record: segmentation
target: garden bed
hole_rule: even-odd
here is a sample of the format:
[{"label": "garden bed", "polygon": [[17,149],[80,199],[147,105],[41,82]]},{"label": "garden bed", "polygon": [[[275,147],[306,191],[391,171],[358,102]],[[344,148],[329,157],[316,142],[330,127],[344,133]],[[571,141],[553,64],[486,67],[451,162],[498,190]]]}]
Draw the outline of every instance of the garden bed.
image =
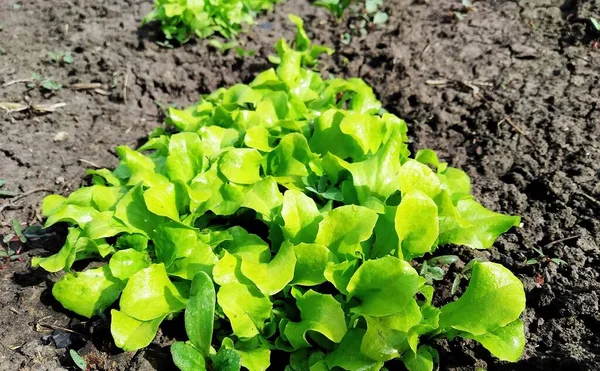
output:
[{"label": "garden bed", "polygon": [[[600,370],[599,263],[600,225],[599,148],[600,52],[592,46],[594,36],[585,19],[600,12],[590,3],[561,9],[543,1],[511,2],[476,2],[460,21],[453,12],[461,10],[460,2],[385,1],[389,23],[361,38],[353,38],[348,45],[341,41],[348,24],[336,24],[325,11],[300,0],[279,5],[273,14],[261,16],[242,40],[258,54],[254,57],[223,56],[201,40],[173,49],[157,46],[152,28],[138,30],[139,20],[150,10],[150,2],[117,0],[95,3],[52,0],[41,2],[3,3],[0,18],[4,55],[0,55],[1,84],[27,79],[35,72],[65,86],[52,94],[29,89],[19,81],[0,88],[0,101],[39,104],[67,103],[44,116],[34,112],[0,113],[0,178],[7,181],[3,188],[23,193],[37,191],[18,200],[0,200],[0,232],[7,233],[13,218],[29,225],[40,221],[40,202],[46,190],[66,194],[82,185],[87,167],[113,167],[117,162],[113,147],[124,144],[135,145],[163,121],[162,108],[172,105],[183,107],[194,103],[202,93],[249,80],[270,65],[266,58],[279,36],[292,37],[295,28],[287,20],[288,12],[301,16],[315,42],[333,47],[337,53],[325,60],[325,70],[334,75],[364,78],[373,88],[386,109],[407,120],[413,149],[431,148],[452,165],[464,169],[472,179],[476,198],[491,209],[523,216],[523,227],[503,235],[489,252],[455,248],[463,261],[478,257],[501,263],[511,269],[525,284],[528,307],[523,317],[528,342],[522,360],[514,364],[501,363],[473,341],[443,342],[439,347],[443,370],[545,369]],[[60,275],[30,270],[30,257],[59,250],[66,231],[55,227],[45,236],[28,244],[22,262],[16,261],[0,272],[0,342],[0,370],[73,368],[64,346],[67,341],[100,370],[171,370],[169,343],[184,336],[180,328],[163,326],[150,348],[136,353],[123,353],[112,345],[108,320],[80,318],[62,308],[51,295],[50,288]],[[73,64],[50,63],[47,52],[72,52]],[[560,266],[540,256],[533,248],[541,248],[547,257],[565,260]],[[76,83],[94,83],[91,89],[77,90],[67,87]],[[536,258],[539,262],[527,265],[525,261]],[[452,276],[445,282],[450,290]]]}]

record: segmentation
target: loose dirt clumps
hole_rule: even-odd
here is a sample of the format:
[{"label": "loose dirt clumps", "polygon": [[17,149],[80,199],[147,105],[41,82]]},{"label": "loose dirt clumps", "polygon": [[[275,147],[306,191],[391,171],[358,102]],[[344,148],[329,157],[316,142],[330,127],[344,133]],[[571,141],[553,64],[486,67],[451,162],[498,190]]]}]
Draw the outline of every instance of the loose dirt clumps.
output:
[{"label": "loose dirt clumps", "polygon": [[[567,2],[561,7],[544,0],[513,2],[473,2],[473,9],[458,20],[453,12],[461,10],[460,2],[388,0],[383,5],[390,17],[386,25],[346,45],[341,41],[348,25],[334,22],[326,12],[300,0],[278,5],[274,14],[263,15],[241,40],[258,55],[240,59],[232,53],[224,56],[200,40],[172,49],[157,46],[152,28],[138,29],[140,19],[151,9],[150,1],[111,0],[102,2],[50,1],[0,3],[0,85],[0,101],[30,105],[67,103],[44,115],[29,109],[14,113],[0,112],[0,178],[7,181],[2,189],[31,194],[16,201],[0,200],[0,233],[8,233],[13,217],[27,225],[40,222],[40,203],[46,190],[67,194],[84,182],[86,167],[113,167],[117,162],[113,149],[117,145],[134,145],[163,121],[163,109],[170,105],[185,106],[195,102],[200,94],[250,79],[269,65],[266,58],[279,36],[292,37],[295,28],[287,20],[288,12],[302,16],[314,41],[335,48],[336,54],[325,60],[325,73],[363,78],[372,85],[387,109],[408,121],[413,149],[432,148],[452,165],[463,169],[473,178],[475,197],[490,209],[523,216],[523,227],[503,236],[489,252],[454,248],[465,262],[474,256],[502,263],[523,279],[529,305],[524,317],[528,342],[522,361],[512,365],[497,361],[478,345],[468,341],[443,342],[439,348],[444,370],[474,370],[476,366],[491,370],[600,370],[600,220],[600,55],[594,31],[586,21],[600,10],[593,2]],[[74,369],[66,348],[76,348],[94,370],[171,370],[168,344],[182,335],[174,328],[162,328],[150,348],[131,355],[114,348],[106,319],[82,319],[62,309],[49,292],[58,275],[29,269],[30,256],[54,252],[62,245],[65,231],[55,227],[39,239],[30,240],[22,262],[15,261],[0,273],[0,370],[41,370]],[[31,79],[33,73],[64,86],[51,93],[15,80]],[[52,63],[47,52],[72,52],[73,64]],[[567,263],[558,265],[548,258],[560,258]],[[543,249],[543,258],[532,248]],[[536,265],[525,261],[536,258]]]}]

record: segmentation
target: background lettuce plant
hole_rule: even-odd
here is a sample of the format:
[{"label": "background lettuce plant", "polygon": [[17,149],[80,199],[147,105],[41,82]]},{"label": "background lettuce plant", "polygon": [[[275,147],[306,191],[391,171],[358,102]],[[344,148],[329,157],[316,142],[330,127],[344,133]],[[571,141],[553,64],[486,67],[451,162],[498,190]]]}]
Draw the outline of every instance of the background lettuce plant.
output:
[{"label": "background lettuce plant", "polygon": [[237,33],[241,31],[244,24],[252,25],[258,12],[271,10],[278,0],[155,0],[154,9],[144,18],[143,23],[147,23],[155,20],[160,22],[161,28],[167,39],[175,39],[180,43],[186,43],[194,34],[201,38],[206,38],[217,32],[227,39],[233,38]]},{"label": "background lettuce plant", "polygon": [[[522,283],[506,268],[491,262],[473,262],[469,286],[458,300],[437,308],[432,303],[434,289],[413,267],[411,260],[434,253],[439,244],[462,244],[477,249],[489,249],[500,234],[519,224],[519,217],[502,215],[486,209],[472,198],[470,180],[464,172],[439,161],[433,150],[422,150],[411,158],[407,145],[406,124],[396,116],[383,112],[371,89],[362,79],[322,79],[319,73],[305,67],[327,48],[312,46],[298,18],[293,18],[299,29],[294,49],[284,41],[278,42],[278,67],[260,73],[251,84],[219,89],[185,110],[169,109],[169,130],[157,129],[139,150],[118,146],[120,165],[114,170],[90,170],[94,183],[67,196],[50,195],[42,203],[48,226],[64,221],[71,225],[64,247],[57,254],[31,262],[51,272],[68,272],[53,286],[53,295],[64,307],[85,317],[100,315],[111,306],[111,331],[117,346],[131,352],[151,343],[161,323],[183,314],[189,341],[172,344],[174,363],[182,370],[264,370],[268,368],[292,370],[380,370],[400,360],[411,371],[433,371],[438,353],[430,346],[436,338],[457,336],[477,341],[501,360],[516,361],[521,355],[525,340],[520,316],[526,304]],[[71,270],[74,261],[93,258],[108,263],[78,272]]]}]

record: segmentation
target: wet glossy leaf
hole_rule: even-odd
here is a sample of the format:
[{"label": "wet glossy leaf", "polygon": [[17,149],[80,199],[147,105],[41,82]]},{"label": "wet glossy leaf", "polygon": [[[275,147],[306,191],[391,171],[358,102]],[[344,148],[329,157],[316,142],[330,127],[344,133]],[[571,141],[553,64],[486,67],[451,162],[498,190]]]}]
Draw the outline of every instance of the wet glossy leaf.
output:
[{"label": "wet glossy leaf", "polygon": [[186,332],[191,342],[205,357],[209,356],[212,341],[216,295],[215,288],[211,278],[204,272],[199,272],[193,279],[190,294],[185,313],[185,324]]},{"label": "wet glossy leaf", "polygon": [[171,354],[173,358],[173,361],[178,368],[182,371],[206,371],[206,361],[200,352],[190,344],[181,342],[176,342],[171,345]]}]

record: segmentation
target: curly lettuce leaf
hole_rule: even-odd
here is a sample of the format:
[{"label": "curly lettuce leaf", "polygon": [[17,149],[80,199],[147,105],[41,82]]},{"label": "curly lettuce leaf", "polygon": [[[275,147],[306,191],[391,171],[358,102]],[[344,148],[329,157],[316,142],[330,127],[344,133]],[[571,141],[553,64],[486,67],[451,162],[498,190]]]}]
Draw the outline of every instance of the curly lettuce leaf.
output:
[{"label": "curly lettuce leaf", "polygon": [[141,270],[130,277],[124,289],[119,302],[121,312],[131,317],[141,321],[149,321],[180,311],[186,307],[187,299],[182,297],[178,289],[170,280],[167,274],[164,264],[153,264],[146,268]]},{"label": "curly lettuce leaf", "polygon": [[441,308],[439,324],[441,331],[459,335],[479,341],[496,356],[503,359],[515,361],[520,357],[524,346],[523,324],[517,319],[525,308],[525,293],[521,281],[507,269],[499,264],[487,262],[476,262],[473,267],[471,279],[466,291],[457,301],[445,305]]},{"label": "curly lettuce leaf", "polygon": [[283,336],[287,339],[294,349],[302,348],[311,346],[307,339],[307,331],[317,332],[333,342],[338,343],[342,340],[347,330],[344,312],[340,303],[330,295],[321,294],[309,289],[305,294],[296,297],[296,301],[300,314],[301,321],[297,322],[288,322],[284,325]]},{"label": "curly lettuce leaf", "polygon": [[341,258],[346,257],[355,257],[364,253],[361,243],[369,239],[375,226],[377,219],[377,214],[373,211],[365,207],[351,205],[336,208],[327,213],[319,224],[318,232],[314,242],[326,246],[335,254]]},{"label": "curly lettuce leaf", "polygon": [[63,307],[85,317],[90,318],[101,313],[113,303],[119,296],[123,290],[124,282],[113,276],[108,265],[101,266],[103,267],[90,269],[76,274],[70,273],[67,274],[53,286],[52,291],[53,296],[61,303]]},{"label": "curly lettuce leaf", "polygon": [[122,280],[126,280],[139,271],[149,266],[149,258],[147,255],[133,249],[119,250],[112,256],[109,262],[109,267],[113,275],[117,278]]},{"label": "curly lettuce leaf", "polygon": [[417,256],[421,256],[431,251],[438,237],[439,230],[438,219],[438,209],[436,204],[430,197],[418,190],[413,190],[403,197],[397,209],[395,220],[395,227],[403,256],[407,259],[411,259]]},{"label": "curly lettuce leaf", "polygon": [[255,288],[236,282],[230,282],[221,286],[217,294],[217,302],[229,320],[234,334],[240,338],[250,338],[260,334],[264,327],[264,323],[271,315],[272,305],[268,297],[261,294],[261,292]]},{"label": "curly lettuce leaf", "polygon": [[348,331],[339,345],[335,350],[327,355],[324,359],[327,366],[331,369],[337,367],[349,371],[357,370],[364,371],[379,371],[383,366],[383,362],[374,360],[369,358],[361,352],[361,345],[365,334],[365,330],[357,328]]},{"label": "curly lettuce leaf", "polygon": [[347,287],[350,296],[358,299],[361,303],[350,309],[354,313],[375,316],[387,316],[405,311],[407,306],[415,302],[414,296],[421,285],[420,277],[414,268],[407,262],[391,256],[364,262],[353,275]]},{"label": "curly lettuce leaf", "polygon": [[120,348],[126,351],[135,351],[149,345],[155,337],[159,326],[166,316],[164,315],[149,321],[141,321],[127,315],[118,310],[113,309],[111,312],[111,333],[116,345]]}]

